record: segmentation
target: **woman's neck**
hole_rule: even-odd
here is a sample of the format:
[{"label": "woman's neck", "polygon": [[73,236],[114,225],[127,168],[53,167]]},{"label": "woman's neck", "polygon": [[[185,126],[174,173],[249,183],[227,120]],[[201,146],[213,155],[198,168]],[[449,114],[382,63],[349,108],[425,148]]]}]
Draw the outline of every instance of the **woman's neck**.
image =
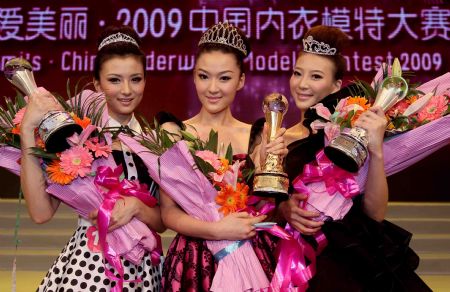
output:
[{"label": "woman's neck", "polygon": [[128,125],[128,124],[132,118],[133,114],[120,114],[109,111],[108,112],[109,116],[115,120],[122,125]]},{"label": "woman's neck", "polygon": [[199,113],[194,117],[192,122],[198,124],[203,125],[207,125],[214,129],[224,127],[229,127],[233,125],[236,120],[232,115],[230,108],[228,108],[220,112],[216,113],[211,113],[207,112],[204,108],[202,108]]},{"label": "woman's neck", "polygon": [[305,111],[301,110],[300,111],[300,117],[299,124],[300,124],[302,125],[305,118]]},{"label": "woman's neck", "polygon": [[207,141],[211,129],[218,131],[219,148],[222,149],[221,155],[225,155],[226,148],[230,142],[234,153],[247,153],[251,126],[240,121],[233,117],[229,108],[219,113],[211,114],[203,109],[194,117],[186,121],[188,131],[192,131],[202,139]]}]

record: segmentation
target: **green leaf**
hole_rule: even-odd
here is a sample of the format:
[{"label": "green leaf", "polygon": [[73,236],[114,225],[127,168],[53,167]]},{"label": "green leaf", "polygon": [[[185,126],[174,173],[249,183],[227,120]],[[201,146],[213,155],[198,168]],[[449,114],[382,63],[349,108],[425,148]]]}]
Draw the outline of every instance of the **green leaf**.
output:
[{"label": "green leaf", "polygon": [[20,109],[26,106],[27,103],[26,102],[24,97],[21,93],[17,93],[16,96],[16,103],[18,107],[18,109]]},{"label": "green leaf", "polygon": [[194,154],[192,154],[192,155],[197,166],[202,173],[207,174],[208,174],[215,171],[214,167],[212,165],[201,158]]},{"label": "green leaf", "polygon": [[227,148],[226,152],[225,157],[230,163],[230,165],[233,160],[233,150],[231,144],[232,143],[230,143]]},{"label": "green leaf", "polygon": [[173,146],[174,144],[173,140],[170,138],[169,133],[169,132],[163,129],[161,129],[162,133],[161,134],[162,146],[166,149],[167,149]]},{"label": "green leaf", "polygon": [[191,133],[187,131],[183,130],[179,131],[181,132],[183,139],[184,139],[190,142],[193,142],[197,140],[197,137],[195,136]]},{"label": "green leaf", "polygon": [[252,185],[252,180],[254,176],[255,170],[254,168],[246,168],[242,169],[242,175],[245,181],[248,185]]},{"label": "green leaf", "polygon": [[32,153],[33,155],[41,158],[53,160],[58,159],[58,156],[54,153],[48,153],[43,150],[43,149],[36,147],[32,147]]},{"label": "green leaf", "polygon": [[209,138],[207,142],[206,141],[205,149],[208,150],[213,151],[211,152],[217,153],[218,147],[218,132],[217,132],[212,129],[211,130],[209,134]]}]

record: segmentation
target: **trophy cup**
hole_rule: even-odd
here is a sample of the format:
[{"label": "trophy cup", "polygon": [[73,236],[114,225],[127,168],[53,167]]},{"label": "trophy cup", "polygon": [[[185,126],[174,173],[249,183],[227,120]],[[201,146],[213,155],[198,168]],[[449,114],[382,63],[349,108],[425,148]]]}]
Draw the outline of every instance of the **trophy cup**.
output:
[{"label": "trophy cup", "polygon": [[[366,130],[359,127],[353,127],[350,131],[342,133],[331,141],[324,149],[326,156],[335,164],[341,168],[350,172],[357,172],[364,163],[368,154],[368,140]],[[406,95],[408,90],[408,85],[405,79],[401,77],[401,67],[397,58],[396,58],[392,67],[392,76],[386,77],[382,82],[374,103],[373,106],[380,106],[385,113],[388,110],[399,101],[403,99]]]},{"label": "trophy cup", "polygon": [[[266,158],[261,170],[255,174],[253,194],[256,196],[265,197],[280,198],[280,196],[288,196],[289,180],[287,174],[284,172],[282,164],[282,158],[277,155],[269,153]],[[274,140],[276,133],[281,127],[283,117],[288,109],[288,102],[285,96],[278,93],[272,93],[264,98],[263,105],[263,109],[268,127],[268,133],[267,142]]]},{"label": "trophy cup", "polygon": [[[60,152],[70,147],[65,138],[72,136],[76,132],[81,134],[82,128],[80,125],[76,124],[68,112],[55,110],[53,111],[49,111],[42,119],[38,127],[38,132],[45,144],[47,151],[51,153]],[[5,63],[4,73],[7,79],[18,89],[26,95],[30,95],[38,89],[32,72],[32,68],[29,62],[21,58],[14,58]]]}]

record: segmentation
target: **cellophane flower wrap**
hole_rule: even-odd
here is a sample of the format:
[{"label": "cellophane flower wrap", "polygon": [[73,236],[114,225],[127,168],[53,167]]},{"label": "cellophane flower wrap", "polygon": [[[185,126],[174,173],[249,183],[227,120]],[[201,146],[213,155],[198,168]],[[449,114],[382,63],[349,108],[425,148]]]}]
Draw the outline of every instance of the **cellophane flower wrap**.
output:
[{"label": "cellophane flower wrap", "polygon": [[[116,278],[110,273],[106,272],[110,278],[120,282],[116,286],[120,289],[123,278],[123,270],[119,259],[120,255],[135,264],[139,264],[147,251],[151,253],[154,264],[159,263],[162,252],[160,236],[151,230],[147,225],[135,218],[128,223],[108,233],[109,214],[116,200],[123,196],[135,196],[151,207],[157,203],[155,198],[151,197],[145,186],[135,181],[129,181],[123,178],[122,166],[117,166],[111,154],[111,133],[103,133],[101,125],[106,126],[108,115],[104,103],[104,97],[90,90],[86,89],[67,101],[57,97],[65,110],[71,113],[75,121],[83,127],[83,132],[68,138],[70,148],[60,153],[46,153],[44,144],[37,140],[37,146],[34,150],[35,155],[40,157],[43,169],[46,174],[47,186],[47,192],[71,207],[81,216],[87,219],[90,212],[99,209],[98,227],[98,233],[101,251],[110,264],[115,267],[121,278]],[[0,108],[2,139],[0,149],[0,166],[20,176],[20,158],[21,156],[19,131],[13,130],[20,127],[21,118],[26,107],[26,100],[18,95],[16,103],[10,103],[6,109]]]},{"label": "cellophane flower wrap", "polygon": [[[189,215],[200,220],[210,222],[220,220],[226,213],[242,210],[247,191],[245,184],[238,182],[239,172],[241,162],[230,163],[228,167],[230,171],[224,172],[219,170],[225,166],[222,161],[213,153],[191,151],[192,143],[199,142],[193,138],[191,142],[182,139],[159,153],[144,146],[132,138],[121,135],[122,141],[135,152],[140,154],[148,168],[150,175],[169,196]],[[206,243],[218,262],[218,267],[211,286],[211,291],[257,291],[269,288],[269,282],[249,240],[236,241],[222,240],[207,240]],[[228,150],[226,156],[230,157]],[[206,167],[204,162],[208,162]]]}]

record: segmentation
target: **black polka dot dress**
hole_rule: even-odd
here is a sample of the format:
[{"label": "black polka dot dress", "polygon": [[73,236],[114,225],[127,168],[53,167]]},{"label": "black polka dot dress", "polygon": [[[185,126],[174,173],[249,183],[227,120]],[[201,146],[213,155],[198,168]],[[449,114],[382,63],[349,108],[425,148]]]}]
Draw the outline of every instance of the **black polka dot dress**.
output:
[{"label": "black polka dot dress", "polygon": [[[89,291],[96,292],[109,291],[117,284],[116,281],[109,279],[104,270],[109,269],[117,278],[119,275],[115,269],[107,263],[102,254],[98,242],[98,233],[96,227],[91,225],[91,223],[84,219],[80,219],[77,229],[69,241],[51,267],[43,280],[37,290],[40,292]],[[123,292],[132,291],[160,291],[161,273],[162,264],[154,266],[151,262],[150,253],[146,253],[140,265],[136,265],[123,258],[121,259],[124,270]],[[117,164],[122,163],[127,178],[138,177],[140,181],[150,186],[150,193],[155,196],[157,192],[157,186],[148,175],[145,167],[142,161],[138,156],[125,151],[112,151]]]}]

